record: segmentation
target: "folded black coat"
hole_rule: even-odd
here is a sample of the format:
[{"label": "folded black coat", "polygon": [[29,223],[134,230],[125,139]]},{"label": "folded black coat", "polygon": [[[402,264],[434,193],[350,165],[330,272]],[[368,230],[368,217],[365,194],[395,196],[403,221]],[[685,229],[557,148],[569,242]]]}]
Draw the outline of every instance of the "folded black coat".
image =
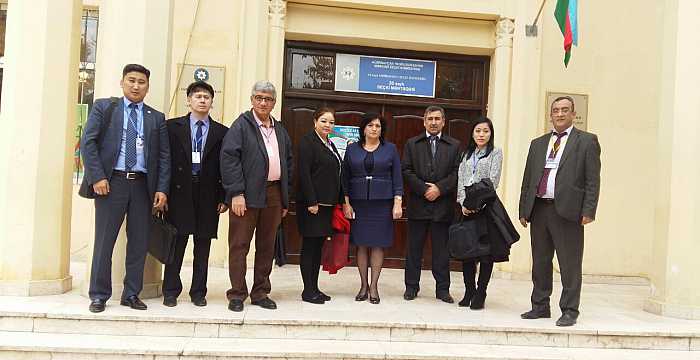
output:
[{"label": "folded black coat", "polygon": [[475,216],[483,216],[487,220],[480,223],[487,227],[486,231],[490,244],[490,256],[494,262],[503,262],[508,261],[510,253],[510,247],[519,240],[519,235],[509,217],[505,208],[497,195],[490,179],[482,179],[481,181],[465,188],[466,193],[466,197],[462,205],[468,209],[481,209]]}]

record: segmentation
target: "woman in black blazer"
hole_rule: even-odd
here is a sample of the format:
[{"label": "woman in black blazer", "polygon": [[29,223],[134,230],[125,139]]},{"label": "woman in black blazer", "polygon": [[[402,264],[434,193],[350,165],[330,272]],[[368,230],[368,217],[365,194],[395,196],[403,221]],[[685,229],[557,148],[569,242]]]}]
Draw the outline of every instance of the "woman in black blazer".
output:
[{"label": "woman in black blazer", "polygon": [[333,210],[336,204],[341,203],[342,195],[340,175],[341,169],[341,158],[337,150],[329,138],[335,123],[335,111],[329,108],[321,107],[313,115],[314,129],[300,139],[297,153],[298,165],[298,187],[296,195],[298,229],[303,238],[301,253],[300,266],[304,287],[302,294],[302,301],[318,304],[322,304],[326,301],[331,301],[330,297],[319,290],[318,281],[323,243],[333,234],[331,223]]}]

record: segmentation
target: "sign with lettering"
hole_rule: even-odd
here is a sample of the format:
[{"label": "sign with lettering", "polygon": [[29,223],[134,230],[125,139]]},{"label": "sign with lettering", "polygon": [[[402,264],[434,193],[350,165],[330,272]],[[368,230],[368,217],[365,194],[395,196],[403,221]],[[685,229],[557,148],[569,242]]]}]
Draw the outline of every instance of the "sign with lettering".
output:
[{"label": "sign with lettering", "polygon": [[224,107],[225,68],[216,66],[188,64],[183,65],[179,64],[180,70],[182,73],[180,77],[177,91],[176,106],[176,111],[175,116],[182,116],[186,114],[190,111],[187,101],[186,90],[189,84],[195,81],[204,81],[211,85],[214,90],[214,95],[213,105],[209,115],[216,121],[224,123],[225,119],[223,119]]},{"label": "sign with lettering", "polygon": [[338,53],[336,57],[335,90],[340,91],[357,92],[420,97],[435,97],[436,62],[432,61],[344,54]]}]

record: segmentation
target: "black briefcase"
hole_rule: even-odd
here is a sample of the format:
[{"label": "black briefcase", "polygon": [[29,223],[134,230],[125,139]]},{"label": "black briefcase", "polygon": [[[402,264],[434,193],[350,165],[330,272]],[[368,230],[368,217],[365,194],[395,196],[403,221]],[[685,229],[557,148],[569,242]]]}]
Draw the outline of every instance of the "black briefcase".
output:
[{"label": "black briefcase", "polygon": [[152,215],[152,220],[150,232],[148,252],[162,263],[166,265],[171,264],[175,257],[175,253],[177,229],[167,221],[165,216],[162,212]]},{"label": "black briefcase", "polygon": [[462,216],[459,222],[453,224],[449,227],[448,248],[449,254],[452,259],[463,260],[484,256],[490,254],[490,245],[488,237],[488,228],[485,222],[488,221],[483,214],[479,213],[468,217]]}]

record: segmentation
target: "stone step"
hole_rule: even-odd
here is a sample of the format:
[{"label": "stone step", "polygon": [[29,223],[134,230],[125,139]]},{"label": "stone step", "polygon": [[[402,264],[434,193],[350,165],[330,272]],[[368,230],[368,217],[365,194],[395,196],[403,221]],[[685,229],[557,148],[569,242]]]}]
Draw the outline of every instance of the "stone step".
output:
[{"label": "stone step", "polygon": [[591,359],[602,360],[677,360],[700,359],[700,353],[684,351],[561,348],[529,346],[477,345],[440,343],[369,341],[345,340],[269,339],[223,338],[200,338],[152,336],[97,335],[51,333],[0,332],[0,359],[49,359],[53,360],[116,359],[138,360],[215,359],[368,359],[493,360],[497,359],[514,360],[587,360]]},{"label": "stone step", "polygon": [[561,328],[550,325],[551,319],[520,321],[526,325],[516,326],[506,323],[502,325],[393,322],[389,321],[366,321],[275,318],[277,312],[258,309],[249,309],[243,313],[224,312],[199,314],[190,311],[188,316],[171,315],[167,312],[146,311],[142,312],[122,307],[110,307],[106,312],[99,314],[90,313],[83,307],[76,311],[46,312],[0,312],[0,331],[41,334],[120,335],[148,336],[157,335],[162,338],[229,339],[325,340],[338,341],[377,341],[389,343],[401,343],[406,342],[567,348],[636,349],[695,351],[700,355],[700,331],[597,330],[577,327]]}]

